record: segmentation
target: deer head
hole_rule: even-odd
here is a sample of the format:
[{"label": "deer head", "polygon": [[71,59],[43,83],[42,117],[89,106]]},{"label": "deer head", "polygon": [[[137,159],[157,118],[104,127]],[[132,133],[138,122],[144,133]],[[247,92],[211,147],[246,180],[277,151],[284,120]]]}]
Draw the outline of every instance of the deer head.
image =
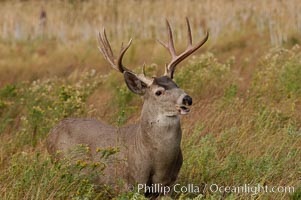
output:
[{"label": "deer head", "polygon": [[207,31],[205,38],[203,39],[194,46],[192,44],[192,37],[190,25],[188,18],[186,18],[188,37],[188,46],[184,52],[178,55],[177,54],[174,46],[173,35],[170,24],[167,19],[166,21],[168,36],[168,43],[166,44],[159,40],[157,41],[168,50],[172,58],[169,64],[165,64],[165,72],[163,76],[159,77],[147,77],[145,73],[145,65],[143,65],[141,74],[137,74],[125,67],[122,62],[123,57],[131,44],[132,38],[124,48],[122,44],[122,47],[117,59],[114,56],[110,43],[109,43],[104,29],[102,34],[99,32],[99,49],[105,58],[115,70],[123,73],[125,81],[129,89],[134,93],[143,96],[146,104],[150,108],[148,109],[167,116],[175,116],[179,114],[187,114],[191,111],[188,107],[192,105],[192,98],[189,96],[181,89],[177,85],[173,80],[175,69],[178,64],[198,49],[207,41],[209,35]]}]

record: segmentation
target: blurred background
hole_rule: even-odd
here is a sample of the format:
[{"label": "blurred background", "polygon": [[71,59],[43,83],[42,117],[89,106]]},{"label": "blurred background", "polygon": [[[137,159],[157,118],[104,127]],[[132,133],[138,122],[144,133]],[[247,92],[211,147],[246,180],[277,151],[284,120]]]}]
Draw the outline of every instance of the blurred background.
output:
[{"label": "blurred background", "polygon": [[166,39],[166,33],[165,18],[169,19],[174,29],[177,47],[182,50],[186,43],[186,31],[185,16],[189,17],[192,26],[195,42],[203,36],[205,30],[210,30],[210,39],[205,48],[210,49],[211,52],[218,52],[218,56],[233,54],[246,54],[250,52],[256,53],[274,46],[292,46],[300,42],[301,22],[301,6],[298,0],[280,1],[265,1],[257,0],[245,2],[233,0],[218,0],[212,1],[208,0],[196,1],[191,0],[177,1],[170,0],[162,1],[141,1],[137,0],[121,1],[116,0],[100,1],[93,0],[81,1],[72,0],[66,1],[53,0],[51,1],[2,1],[0,9],[0,53],[1,57],[0,70],[2,75],[5,71],[5,76],[0,76],[0,85],[16,80],[33,79],[54,75],[63,76],[75,70],[82,70],[90,68],[107,71],[108,67],[104,65],[103,60],[97,49],[97,33],[105,27],[110,40],[113,44],[115,51],[119,51],[121,42],[127,42],[130,38],[134,38],[134,43],[127,58],[131,65],[141,65],[144,61],[149,64],[155,63],[160,64],[168,62],[167,52],[156,42],[156,38]]},{"label": "blurred background", "polygon": [[[290,199],[297,200],[301,199],[301,55],[300,47],[301,39],[301,4],[299,0],[254,0],[250,1],[232,0],[167,0],[163,1],[121,0],[46,0],[42,1],[34,0],[1,0],[0,5],[0,199],[144,199],[141,195],[130,192],[115,191],[108,188],[100,189],[93,184],[93,176],[84,176],[79,172],[85,168],[90,168],[94,172],[101,173],[103,165],[87,159],[79,160],[75,165],[67,162],[52,163],[45,146],[45,140],[50,129],[61,120],[67,117],[92,117],[117,126],[138,122],[143,99],[132,94],[125,85],[121,74],[114,71],[104,59],[97,48],[97,34],[105,28],[114,52],[118,53],[122,42],[126,43],[133,37],[133,43],[124,58],[125,65],[135,71],[140,71],[142,64],[146,63],[147,76],[162,75],[165,63],[170,62],[170,55],[156,40],[168,41],[165,19],[169,20],[173,28],[176,48],[178,53],[186,48],[187,41],[185,17],[190,19],[194,43],[202,39],[206,30],[210,33],[208,42],[191,57],[177,67],[174,81],[193,98],[193,106],[190,115],[181,118],[183,133],[182,145],[184,156],[184,162],[177,183],[182,184],[209,185],[213,183],[225,186],[255,185],[282,186],[282,192],[253,194],[247,193],[213,193],[207,190],[202,194],[183,193],[170,195],[175,199]],[[284,191],[286,186],[294,187],[294,191]]]}]

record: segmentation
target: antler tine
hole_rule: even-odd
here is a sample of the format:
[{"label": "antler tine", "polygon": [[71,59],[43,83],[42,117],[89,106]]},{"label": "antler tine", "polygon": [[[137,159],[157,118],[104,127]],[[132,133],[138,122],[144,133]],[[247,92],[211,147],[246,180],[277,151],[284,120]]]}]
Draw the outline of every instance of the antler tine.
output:
[{"label": "antler tine", "polygon": [[186,17],[187,28],[188,36],[188,47],[192,46],[192,37],[190,25],[188,17]]},{"label": "antler tine", "polygon": [[99,45],[98,49],[100,50],[104,57],[111,65],[114,69],[118,70],[118,69],[115,64],[114,62],[114,58],[111,53],[111,56],[109,55],[107,49],[105,47],[105,43],[103,38],[100,32],[99,31],[99,35],[98,42],[99,40]]},{"label": "antler tine", "polygon": [[117,63],[115,58],[110,44],[107,38],[106,34],[105,29],[103,29],[103,33],[102,35],[99,31],[99,39],[98,37],[99,45],[99,49],[103,55],[105,59],[109,62],[114,69],[121,72],[122,73],[125,71],[130,71],[125,67],[123,66],[122,61],[124,55],[127,50],[130,46],[132,41],[132,38],[124,49],[122,46],[120,53],[117,60]]},{"label": "antler tine", "polygon": [[186,58],[193,53],[203,45],[208,39],[209,35],[208,31],[207,30],[205,38],[198,43],[193,47],[192,44],[192,37],[190,25],[189,20],[186,16],[187,29],[188,35],[188,46],[184,52],[179,55],[176,55],[176,52],[174,47],[172,31],[169,23],[167,19],[166,22],[168,31],[169,41],[168,45],[165,44],[159,40],[158,40],[160,44],[162,44],[170,53],[172,57],[172,59],[170,63],[165,67],[165,76],[169,76],[172,80],[174,72],[177,65]]},{"label": "antler tine", "polygon": [[174,45],[173,36],[173,35],[169,21],[166,18],[166,23],[168,35],[168,44],[165,44],[165,43],[158,39],[157,40],[161,45],[167,49],[172,57],[173,58],[177,56],[176,53]]},{"label": "antler tine", "polygon": [[146,66],[145,61],[142,67],[142,73],[145,77],[146,76],[145,67]]},{"label": "antler tine", "polygon": [[125,67],[123,66],[122,61],[123,57],[125,53],[128,49],[130,46],[132,42],[132,38],[131,38],[128,43],[124,48],[122,44],[120,55],[119,55],[117,63],[118,63],[118,68],[120,72],[121,70],[122,74],[124,71],[131,71],[129,70]]},{"label": "antler tine", "polygon": [[168,32],[168,48],[172,56],[172,57],[176,57],[176,53],[174,45],[173,36],[173,35],[169,21],[166,19],[166,21]]},{"label": "antler tine", "polygon": [[104,46],[107,50],[107,52],[109,56],[109,57],[114,58],[114,54],[113,54],[111,46],[109,42],[108,41],[105,29],[104,27],[103,32],[103,37],[104,35],[103,40],[105,45]]},{"label": "antler tine", "polygon": [[150,85],[153,83],[154,79],[152,78],[147,77],[145,71],[146,64],[144,63],[142,66],[142,73],[140,74],[136,74],[137,77],[149,86]]}]

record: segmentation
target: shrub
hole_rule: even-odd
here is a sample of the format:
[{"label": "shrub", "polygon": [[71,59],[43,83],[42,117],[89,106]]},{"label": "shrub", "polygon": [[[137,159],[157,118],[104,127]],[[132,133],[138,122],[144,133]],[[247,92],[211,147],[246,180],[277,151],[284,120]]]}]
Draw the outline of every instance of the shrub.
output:
[{"label": "shrub", "polygon": [[[92,161],[87,147],[83,145],[78,145],[72,152],[72,154],[81,155],[81,160],[75,161],[71,159],[63,159],[52,163],[49,156],[38,151],[34,153],[20,152],[13,155],[9,162],[9,166],[0,174],[0,181],[7,183],[1,186],[0,195],[6,199],[65,199],[100,199],[109,198],[112,193],[110,186],[101,186],[101,188],[94,183],[95,178],[102,173],[105,167],[105,162],[107,158],[102,157],[102,162],[96,162]],[[104,150],[100,152],[101,156],[106,150]],[[86,170],[90,173],[85,173]]]},{"label": "shrub", "polygon": [[176,73],[175,78],[175,82],[188,93],[201,96],[205,96],[214,94],[218,94],[224,91],[227,86],[235,82],[235,78],[230,71],[233,60],[231,57],[225,64],[219,63],[212,53],[208,53],[197,57],[193,57],[192,61],[187,65],[179,69]]}]

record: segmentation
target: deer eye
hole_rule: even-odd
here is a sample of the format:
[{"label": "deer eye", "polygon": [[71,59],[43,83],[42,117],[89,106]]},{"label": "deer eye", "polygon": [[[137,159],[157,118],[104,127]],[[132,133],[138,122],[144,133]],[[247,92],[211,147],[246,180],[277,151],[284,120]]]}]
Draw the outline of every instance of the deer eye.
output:
[{"label": "deer eye", "polygon": [[157,96],[162,96],[160,95],[164,94],[164,90],[165,92],[164,88],[158,88],[155,92],[156,97]]},{"label": "deer eye", "polygon": [[159,96],[162,94],[162,91],[159,91],[155,92],[156,95]]},{"label": "deer eye", "polygon": [[156,90],[154,92],[156,96],[162,96],[160,95],[164,94],[165,90],[163,87],[160,87],[156,88]]}]

